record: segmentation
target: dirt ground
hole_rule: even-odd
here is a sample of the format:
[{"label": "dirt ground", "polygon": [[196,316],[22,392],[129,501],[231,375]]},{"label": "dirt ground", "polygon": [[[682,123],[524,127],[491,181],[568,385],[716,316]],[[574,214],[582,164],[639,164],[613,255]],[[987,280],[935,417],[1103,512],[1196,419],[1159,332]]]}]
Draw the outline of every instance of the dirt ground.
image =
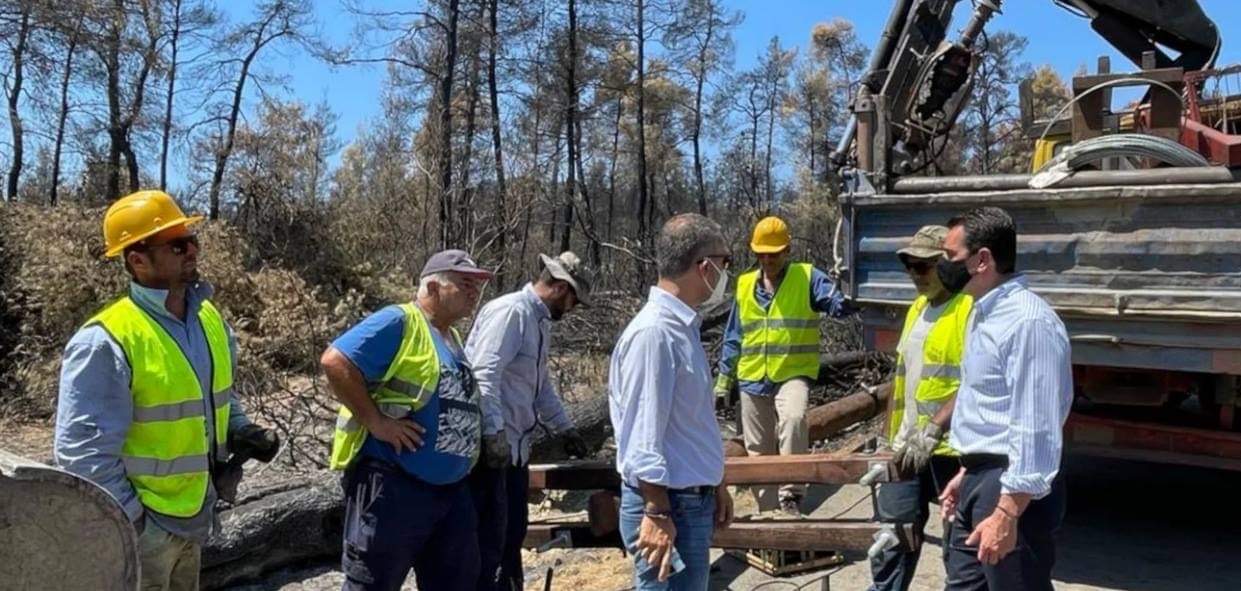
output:
[{"label": "dirt ground", "polygon": [[[1159,591],[1234,591],[1241,588],[1241,487],[1241,473],[1069,456],[1064,466],[1070,492],[1068,514],[1058,540],[1058,560],[1054,573],[1055,589],[1067,591],[1108,590]],[[579,591],[619,591],[632,588],[630,562],[617,550],[553,550],[540,554],[526,551],[527,590],[542,590],[548,566],[554,569],[552,589]],[[719,551],[713,553],[711,590],[867,589],[870,571],[864,556],[849,556],[843,565],[793,577],[772,579],[742,562]],[[840,487],[812,487],[803,508],[816,517],[870,517],[872,511],[869,490],[856,484]],[[325,591],[339,589],[344,577],[330,564],[284,570],[257,584],[234,587],[234,591]],[[944,582],[939,525],[932,519],[913,591],[941,590]],[[45,427],[4,425],[5,447],[33,459],[50,460],[50,431]],[[532,508],[532,520],[584,510],[584,493],[557,495]],[[745,490],[737,493],[739,513],[753,512],[753,498]],[[416,589],[411,577],[405,589]]]},{"label": "dirt ground", "polygon": [[[1062,591],[1113,590],[1152,591],[1234,591],[1241,587],[1241,535],[1237,534],[1241,521],[1241,474],[1134,462],[1071,457],[1064,466],[1069,485],[1069,512],[1058,540],[1058,561],[1054,572],[1055,588]],[[554,568],[552,589],[579,591],[618,591],[632,588],[628,560],[617,550],[552,550],[542,554],[526,553],[528,591],[542,590],[547,567]],[[850,556],[844,565],[808,574],[778,579],[766,576],[730,556],[714,552],[711,589],[785,591],[808,589],[865,590],[871,581],[865,556]],[[869,491],[857,485],[838,487],[813,487],[805,506],[817,517],[868,517],[871,513]],[[285,572],[261,585],[240,587],[236,590],[326,591],[340,588],[342,576],[330,567]],[[941,528],[932,520],[913,591],[942,590],[944,577],[939,548]],[[738,495],[743,509],[751,502],[744,493]],[[417,589],[411,580],[405,589]],[[562,509],[574,504],[569,498]]]}]

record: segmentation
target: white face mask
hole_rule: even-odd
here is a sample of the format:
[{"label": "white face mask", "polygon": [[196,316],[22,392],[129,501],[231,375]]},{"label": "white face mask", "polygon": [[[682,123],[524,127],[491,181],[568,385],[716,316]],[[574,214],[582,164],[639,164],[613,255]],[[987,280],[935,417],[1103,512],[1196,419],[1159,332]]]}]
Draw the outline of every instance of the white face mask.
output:
[{"label": "white face mask", "polygon": [[711,294],[708,299],[699,305],[699,309],[710,309],[724,302],[727,296],[727,287],[729,279],[729,274],[727,270],[722,269],[708,258],[708,263],[715,267],[718,272],[718,278],[714,286],[707,285],[711,290]]}]

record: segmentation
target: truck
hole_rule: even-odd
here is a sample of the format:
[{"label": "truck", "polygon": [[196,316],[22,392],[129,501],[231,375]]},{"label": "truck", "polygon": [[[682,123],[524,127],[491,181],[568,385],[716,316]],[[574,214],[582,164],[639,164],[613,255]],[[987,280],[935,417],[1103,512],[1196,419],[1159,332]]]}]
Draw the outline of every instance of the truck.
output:
[{"label": "truck", "polygon": [[[943,224],[955,214],[980,206],[1000,206],[1011,214],[1018,228],[1018,270],[1063,319],[1071,342],[1076,402],[1065,428],[1066,453],[1241,471],[1241,421],[1237,421],[1241,363],[1241,136],[1228,111],[1239,97],[1212,91],[1214,78],[1236,75],[1238,68],[1215,68],[1221,42],[1217,30],[1195,1],[1056,0],[1083,17],[1139,69],[1114,75],[1103,62],[1100,73],[1073,78],[1072,97],[1058,116],[1042,122],[1023,116],[1036,157],[1030,174],[921,177],[918,164],[936,156],[966,101],[978,57],[976,40],[1001,8],[999,0],[975,0],[969,21],[955,41],[946,40],[955,0],[897,0],[853,106],[854,118],[833,156],[841,186],[837,265],[843,290],[864,307],[863,336],[868,349],[895,350],[904,313],[916,292],[894,253],[924,224]],[[1112,112],[1109,95],[1116,86],[1146,86],[1147,91],[1132,107]]]}]

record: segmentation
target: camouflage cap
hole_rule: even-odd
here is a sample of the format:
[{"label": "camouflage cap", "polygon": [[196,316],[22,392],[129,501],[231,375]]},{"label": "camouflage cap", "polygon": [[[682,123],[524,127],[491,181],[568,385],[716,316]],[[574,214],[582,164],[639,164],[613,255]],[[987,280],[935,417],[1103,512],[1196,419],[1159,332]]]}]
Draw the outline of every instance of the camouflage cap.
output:
[{"label": "camouflage cap", "polygon": [[897,251],[898,256],[903,259],[907,257],[926,259],[938,258],[944,255],[944,241],[949,231],[947,227],[939,225],[927,225],[919,229],[912,238],[908,246]]}]

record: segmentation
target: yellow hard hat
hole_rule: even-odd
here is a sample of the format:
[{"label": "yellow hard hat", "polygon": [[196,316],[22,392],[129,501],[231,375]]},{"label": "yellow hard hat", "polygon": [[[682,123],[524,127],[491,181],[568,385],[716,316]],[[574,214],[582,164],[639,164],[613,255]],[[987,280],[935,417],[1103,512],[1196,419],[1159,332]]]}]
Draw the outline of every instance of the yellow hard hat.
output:
[{"label": "yellow hard hat", "polygon": [[789,247],[790,237],[787,224],[779,218],[774,216],[768,216],[759,221],[755,227],[750,245],[753,252],[760,254],[778,253]]},{"label": "yellow hard hat", "polygon": [[125,248],[167,229],[181,225],[189,225],[203,220],[202,216],[187,217],[171,196],[160,190],[146,190],[130,194],[114,202],[105,213],[103,226],[107,258],[115,257],[121,254]]}]

